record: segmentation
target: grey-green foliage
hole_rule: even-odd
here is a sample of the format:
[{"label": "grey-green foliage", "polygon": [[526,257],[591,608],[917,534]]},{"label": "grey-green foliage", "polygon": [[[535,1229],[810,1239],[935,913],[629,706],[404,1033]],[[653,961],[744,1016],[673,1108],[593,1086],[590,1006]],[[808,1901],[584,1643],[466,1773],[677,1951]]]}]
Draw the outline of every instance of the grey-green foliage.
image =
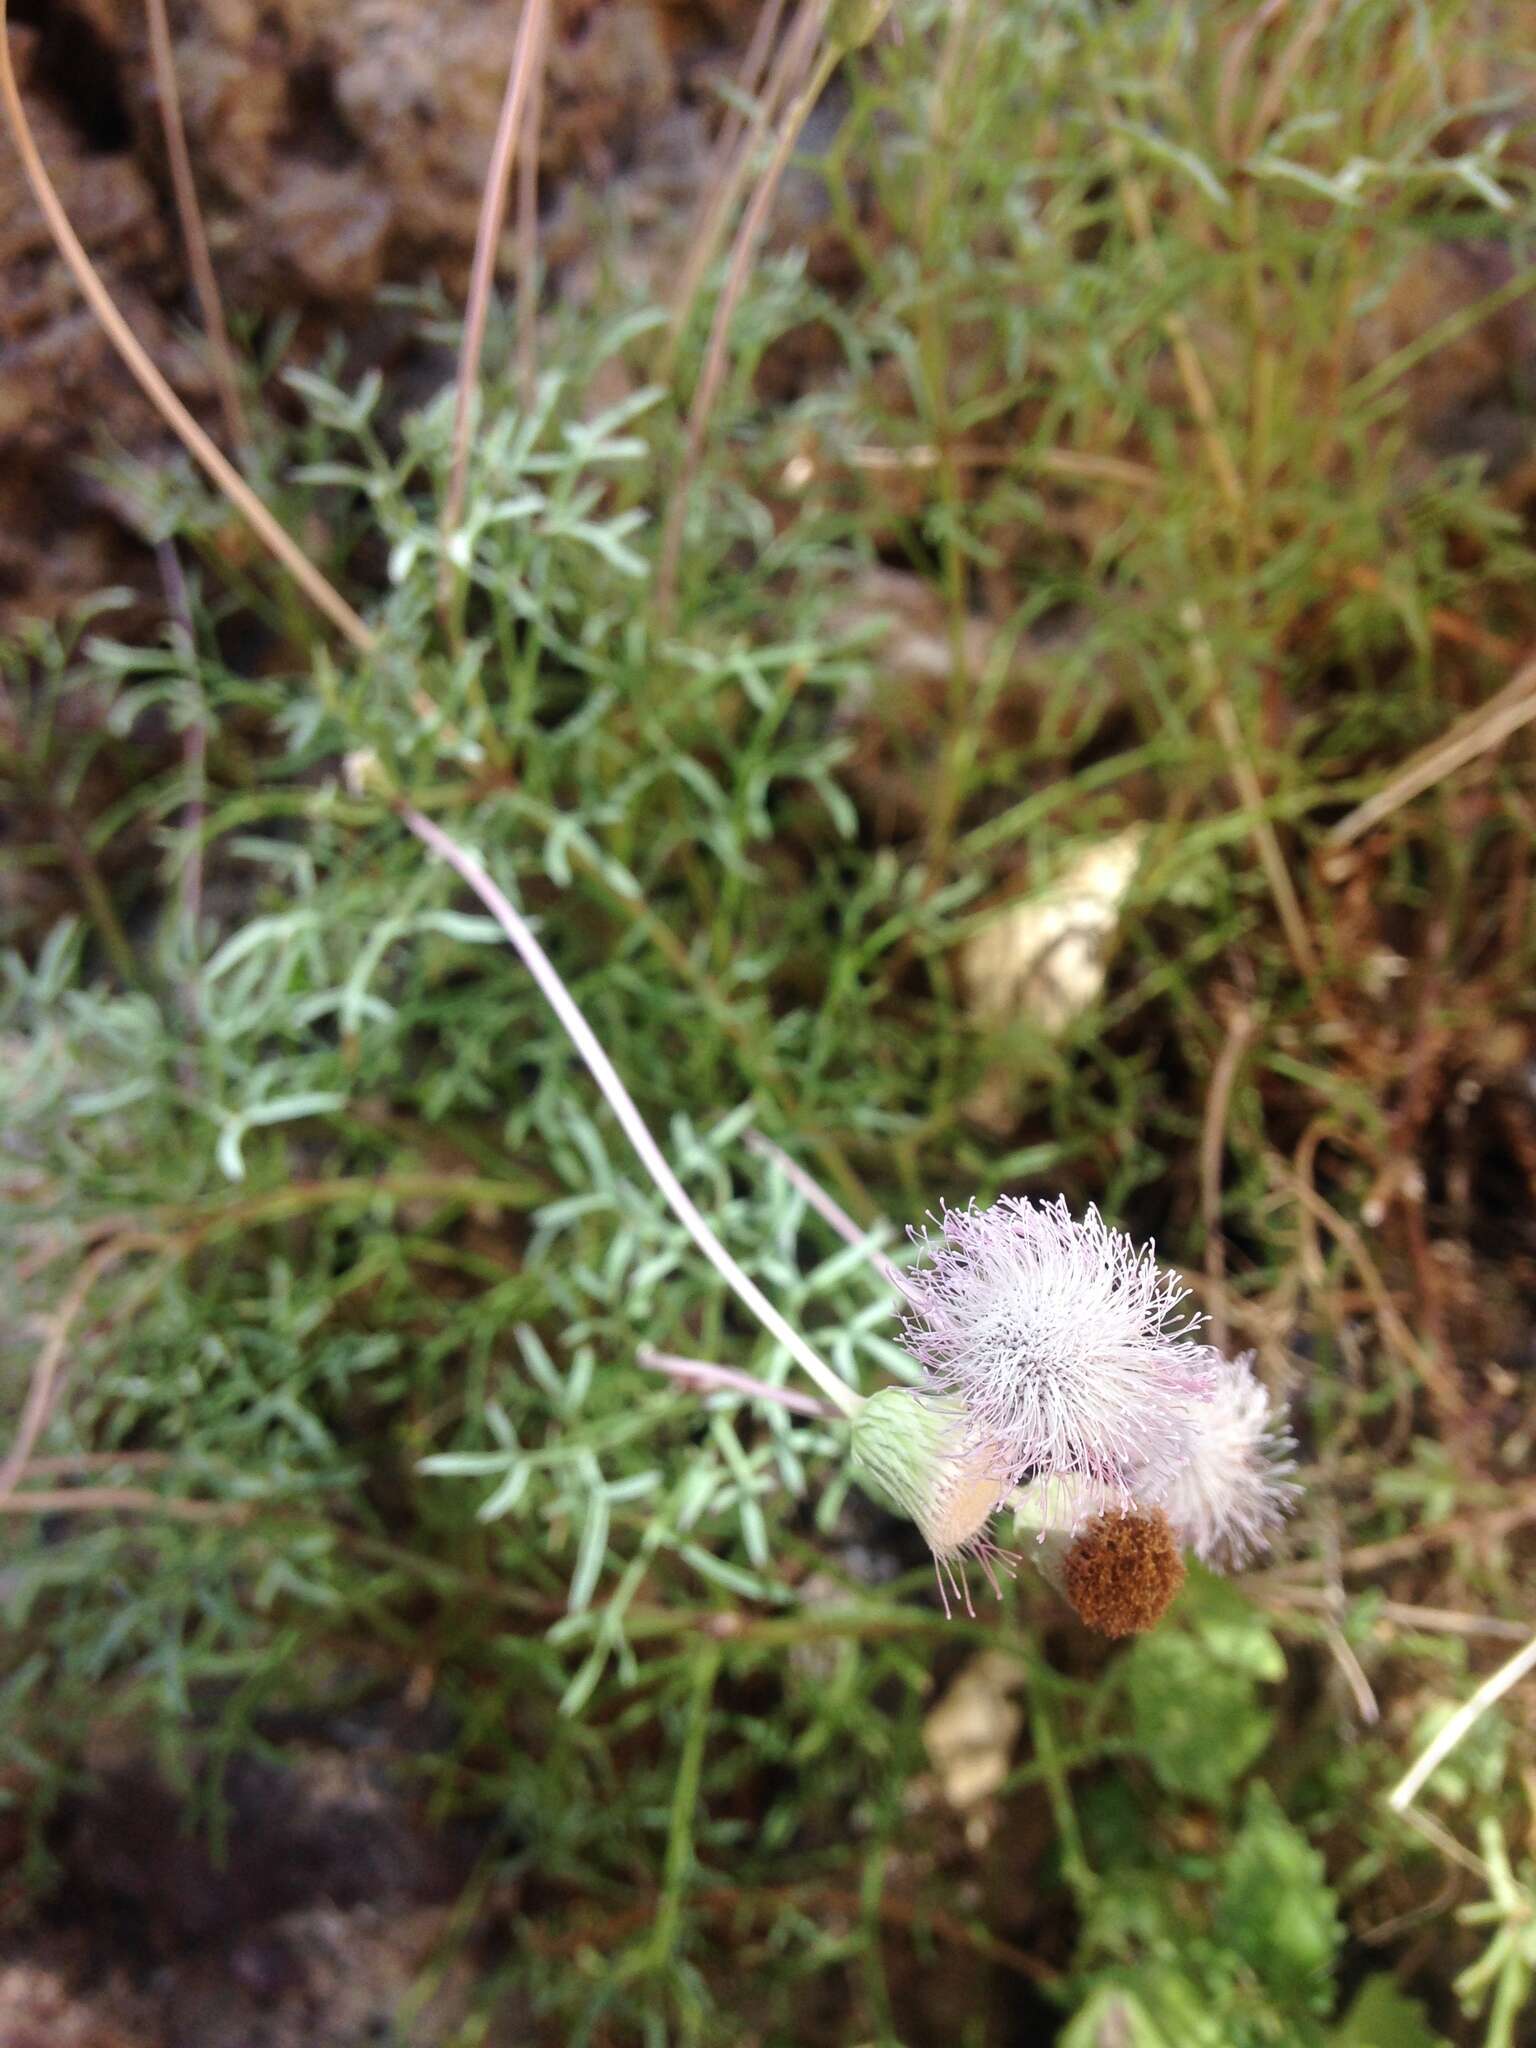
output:
[{"label": "grey-green foliage", "polygon": [[[1315,1023],[1320,991],[1296,968],[1191,648],[1192,601],[1289,856],[1332,1010],[1379,1025],[1367,960],[1329,940],[1336,899],[1312,854],[1327,821],[1445,722],[1433,610],[1494,619],[1529,576],[1529,551],[1476,466],[1412,452],[1402,352],[1368,360],[1365,325],[1426,245],[1499,236],[1523,265],[1528,175],[1496,143],[1445,153],[1456,8],[1339,7],[1254,150],[1219,147],[1221,59],[1251,11],[1074,4],[954,8],[921,0],[850,69],[819,192],[858,275],[834,294],[797,251],[766,261],[743,307],[728,386],[689,517],[675,632],[654,630],[649,565],[681,438],[676,397],[656,391],[654,306],[563,315],[526,409],[493,342],[461,534],[439,539],[449,399],[403,417],[380,382],[293,371],[256,461],[279,511],[371,611],[381,642],[367,660],[325,649],[293,596],[230,560],[220,507],[179,473],[131,479],[145,516],[194,566],[194,642],[114,639],[111,606],[7,652],[6,780],[82,833],[61,874],[45,824],[23,852],[77,907],[39,933],[20,909],[0,1000],[6,1302],[0,1374],[17,1393],[83,1259],[127,1236],[68,1330],[68,1376],[42,1451],[105,1460],[90,1478],[167,1498],[167,1512],[4,1520],[4,1758],[33,1789],[64,1782],[105,1699],[190,1773],[200,1732],[256,1741],[267,1709],[431,1673],[454,1735],[424,1766],[439,1811],[473,1820],[499,1873],[542,1890],[513,1967],[553,2040],[718,2041],[749,2011],[764,2041],[1004,2038],[1025,1955],[1043,1966],[1071,2048],[1418,2048],[1430,2024],[1384,1977],[1337,1997],[1340,1916],[1389,1919],[1372,1889],[1397,1876],[1432,1899],[1439,1869],[1377,1813],[1402,1757],[1382,1735],[1345,1739],[1315,1610],[1267,1610],[1200,1578],[1159,1635],[1095,1660],[1029,1574],[1003,1625],[938,1622],[917,1537],[848,1495],[844,1431],[771,1408],[683,1395],[634,1364],[642,1342],[786,1377],[638,1171],[560,1030],[492,926],[402,827],[391,800],[405,795],[476,851],[532,919],[685,1179],[735,1255],[855,1385],[907,1374],[882,1285],[741,1142],[752,1121],[794,1146],[864,1221],[1020,1186],[1089,1199],[1198,1270],[1201,1115],[1233,987],[1258,1021],[1232,1093],[1220,1192],[1232,1287],[1308,1352],[1298,1411],[1316,1456],[1355,1462],[1325,1510],[1365,1541],[1443,1522],[1475,1495],[1457,1461],[1426,1439],[1385,1467],[1376,1445],[1412,1396],[1336,1248],[1318,1282],[1276,1153],[1326,1121],[1342,1210],[1366,1201],[1387,1109]],[[1102,997],[1055,1040],[1028,1015],[969,1017],[952,958],[979,918],[1131,821],[1151,828]],[[928,1775],[923,1713],[978,1638],[1020,1659],[1029,1710],[989,1863],[969,1859]],[[1403,946],[1435,915],[1437,987],[1484,970],[1494,939],[1471,877],[1526,844],[1516,769],[1507,808],[1384,857],[1374,891]],[[931,692],[895,662],[885,612],[850,618],[849,593],[878,562],[935,590],[951,651],[983,610],[1002,631]],[[1339,1623],[1376,1678],[1456,1697],[1472,1683],[1464,1640],[1381,1633],[1367,1595]],[[1492,1720],[1430,1791],[1454,1826],[1504,1817],[1512,1770]],[[1525,1979],[1521,1881],[1490,1856],[1496,1975],[1462,1981],[1503,2022]],[[1214,469],[1170,361],[1171,312],[1205,363],[1241,503]],[[801,400],[768,406],[753,381],[776,347],[815,324],[833,360]],[[1536,967],[1529,916],[1493,930],[1510,1003]],[[974,1118],[977,1082],[1002,1071],[1019,1107],[1002,1134]],[[934,103],[952,31],[959,105]]]},{"label": "grey-green foliage", "polygon": [[1264,1703],[1264,1685],[1284,1676],[1285,1660],[1277,1640],[1257,1613],[1225,1600],[1217,1583],[1205,1587],[1206,1610],[1191,1628],[1159,1630],[1139,1640],[1126,1655],[1126,1678],[1138,1743],[1154,1775],[1170,1793],[1213,1801],[1223,1800],[1268,1747],[1274,1731],[1274,1714]]},{"label": "grey-green foliage", "polygon": [[[413,707],[430,696],[463,766],[498,765],[506,783],[459,825],[530,907],[620,1064],[647,1088],[674,1161],[744,1262],[810,1330],[825,1324],[829,1354],[850,1379],[892,1363],[880,1297],[842,1250],[801,1258],[802,1201],[739,1150],[751,1101],[699,1128],[684,1105],[741,1080],[695,1027],[697,997],[647,945],[630,907],[665,918],[680,898],[679,850],[715,874],[714,846],[729,849],[738,918],[711,934],[721,967],[688,948],[725,1019],[761,1010],[765,945],[781,958],[834,880],[849,807],[830,781],[839,743],[809,711],[848,679],[836,651],[807,631],[786,642],[736,634],[662,689],[619,593],[642,568],[624,543],[644,515],[597,516],[602,479],[648,450],[618,429],[656,394],[583,420],[560,379],[548,378],[527,421],[511,410],[478,447],[464,567],[491,602],[477,659],[419,659],[438,568],[422,461],[441,454],[441,407],[405,436],[406,453],[388,469],[370,426],[377,388],[353,405],[312,375],[303,390],[332,433],[358,442],[377,467],[309,464],[308,481],[371,487],[395,584],[379,658],[343,678],[321,655],[319,701],[292,681],[268,700],[288,744],[262,762],[255,789],[209,805],[208,865],[245,914],[190,972],[194,1025],[183,1035],[151,996],[80,984],[82,932],[60,927],[34,968],[13,964],[8,1024],[34,1048],[11,1078],[12,1132],[49,1154],[51,1201],[127,1202],[149,1145],[180,1210],[276,1197],[306,1158],[364,1182],[335,1199],[321,1227],[357,1239],[342,1268],[294,1272],[279,1250],[224,1273],[232,1294],[205,1338],[215,1276],[176,1267],[119,1335],[78,1421],[110,1417],[124,1440],[173,1440],[185,1458],[216,1446],[240,1491],[282,1489],[304,1464],[329,1489],[356,1480],[324,1411],[402,1385],[400,1327],[343,1337],[328,1291],[410,1299],[414,1236],[389,1190],[400,1149],[366,1127],[376,1114],[444,1130],[499,1181],[484,1197],[527,1216],[525,1253],[466,1301],[433,1305],[427,1358],[473,1360],[482,1390],[460,1426],[487,1447],[427,1456],[423,1472],[494,1479],[481,1513],[545,1530],[571,1573],[564,1641],[622,1648],[622,1615],[659,1545],[734,1594],[776,1601],[762,1496],[803,1493],[835,1444],[771,1412],[749,1451],[726,1414],[713,1415],[684,1464],[669,1450],[683,1403],[652,1381],[638,1401],[631,1362],[637,1341],[718,1344],[721,1307],[706,1269],[595,1108],[568,1045],[500,938],[382,808],[347,794],[338,759],[351,743],[372,744],[397,788],[434,756],[441,728]],[[777,807],[800,800],[827,871],[803,900],[768,904],[752,857]],[[76,689],[122,682],[113,715],[126,730],[161,694],[156,657],[95,637],[70,680]],[[597,959],[572,958],[571,926],[607,932]],[[594,1649],[566,1701],[579,1705],[603,1664]],[[182,1361],[162,1386],[143,1364],[156,1354]],[[203,674],[209,717],[221,711],[219,674]],[[490,516],[524,481],[517,512]]]}]

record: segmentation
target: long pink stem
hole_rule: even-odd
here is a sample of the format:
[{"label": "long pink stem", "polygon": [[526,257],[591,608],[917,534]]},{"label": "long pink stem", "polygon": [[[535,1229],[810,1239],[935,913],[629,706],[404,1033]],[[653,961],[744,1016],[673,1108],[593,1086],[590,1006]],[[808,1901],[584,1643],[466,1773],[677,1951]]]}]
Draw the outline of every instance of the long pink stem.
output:
[{"label": "long pink stem", "polygon": [[416,810],[402,805],[400,815],[416,836],[460,875],[500,925],[587,1066],[645,1168],[696,1245],[730,1287],[842,1414],[851,1418],[862,1404],[860,1399],[776,1309],[725,1248],[670,1167],[613,1064],[549,958],[520,914],[475,857]]},{"label": "long pink stem", "polygon": [[548,18],[541,25],[534,57],[519,150],[516,257],[517,378],[523,411],[531,412],[536,394],[538,302],[537,281],[539,166],[545,69],[549,36]]},{"label": "long pink stem", "polygon": [[704,1391],[733,1391],[777,1405],[796,1413],[826,1419],[834,1412],[824,1402],[734,1369],[661,1351],[648,1345],[639,1347],[635,1357],[642,1366]]},{"label": "long pink stem", "polygon": [[750,1152],[769,1161],[846,1243],[860,1249],[885,1282],[905,1298],[909,1291],[904,1275],[824,1188],[803,1168],[779,1147],[756,1130],[749,1130],[742,1141]]}]

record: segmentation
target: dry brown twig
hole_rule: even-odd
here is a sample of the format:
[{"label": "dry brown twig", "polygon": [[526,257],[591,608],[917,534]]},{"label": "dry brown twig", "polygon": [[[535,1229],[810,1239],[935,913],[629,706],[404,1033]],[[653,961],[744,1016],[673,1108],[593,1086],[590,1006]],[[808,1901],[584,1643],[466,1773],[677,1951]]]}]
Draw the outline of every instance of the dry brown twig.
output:
[{"label": "dry brown twig", "polygon": [[[466,495],[471,432],[498,248],[508,202],[510,178],[534,71],[544,40],[548,0],[524,0],[480,207],[457,382],[449,476],[441,517],[441,532],[448,541],[459,527]],[[444,560],[444,591],[451,580],[450,565]]]},{"label": "dry brown twig", "polygon": [[[1220,415],[1210,383],[1183,314],[1175,309],[1163,314],[1160,324],[1172,350],[1176,367],[1220,493],[1231,512],[1241,517],[1247,505],[1244,487],[1222,429]],[[1123,211],[1132,234],[1153,277],[1161,284],[1167,275],[1154,228],[1150,206],[1141,183],[1130,166],[1130,154],[1124,137],[1113,124],[1113,109],[1105,102],[1105,148],[1114,168]]]},{"label": "dry brown twig", "polygon": [[163,1240],[144,1232],[128,1232],[101,1245],[84,1260],[48,1323],[47,1334],[34,1364],[15,1439],[0,1467],[0,1506],[11,1496],[54,1409],[69,1333],[98,1279],[132,1251],[162,1247]]},{"label": "dry brown twig", "polygon": [[1323,1618],[1324,1638],[1349,1690],[1360,1720],[1367,1726],[1376,1726],[1380,1720],[1380,1708],[1373,1689],[1357,1655],[1336,1620],[1330,1614]]},{"label": "dry brown twig", "polygon": [[1223,1045],[1215,1063],[1206,1102],[1200,1153],[1202,1221],[1205,1235],[1205,1270],[1210,1293],[1212,1342],[1222,1351],[1229,1349],[1225,1305],[1225,1240],[1221,1228],[1222,1186],[1222,1160],[1231,1095],[1241,1063],[1256,1029],[1257,1018],[1247,1005],[1237,1005],[1230,1016]]},{"label": "dry brown twig", "polygon": [[1505,1507],[1453,1517],[1441,1523],[1345,1551],[1340,1560],[1341,1569],[1350,1573],[1373,1573],[1393,1564],[1418,1560],[1426,1551],[1448,1548],[1462,1541],[1487,1547],[1536,1523],[1536,1490],[1529,1497]]},{"label": "dry brown twig", "polygon": [[145,0],[152,66],[176,207],[230,445],[238,450],[250,440],[240,392],[238,373],[195,184],[182,114],[166,0]]},{"label": "dry brown twig", "polygon": [[[1340,1552],[1336,1563],[1341,1577],[1376,1575],[1397,1564],[1417,1564],[1426,1553],[1467,1545],[1481,1556],[1510,1536],[1536,1524],[1536,1491],[1535,1487],[1511,1505],[1471,1510],[1439,1522]],[[1243,1582],[1252,1593],[1291,1592],[1298,1584],[1307,1585],[1323,1568],[1320,1559],[1299,1559],[1248,1575]]]},{"label": "dry brown twig", "polygon": [[1315,45],[1326,31],[1330,18],[1337,8],[1338,0],[1313,0],[1313,4],[1265,78],[1257,103],[1240,146],[1242,155],[1250,158],[1260,149],[1267,134],[1278,119],[1286,97]]},{"label": "dry brown twig", "polygon": [[1254,46],[1263,32],[1288,6],[1290,0],[1264,0],[1264,4],[1253,11],[1230,36],[1219,72],[1215,133],[1219,154],[1229,162],[1237,160],[1240,151],[1235,131],[1235,115],[1238,86]]},{"label": "dry brown twig", "polygon": [[1536,653],[1531,653],[1508,682],[1488,702],[1463,716],[1444,734],[1411,757],[1375,794],[1359,805],[1329,830],[1328,844],[1336,849],[1348,846],[1399,809],[1471,761],[1495,749],[1536,716]]},{"label": "dry brown twig", "polygon": [[[1517,643],[1490,631],[1455,611],[1443,606],[1431,606],[1422,617],[1433,634],[1469,648],[1501,663],[1517,660],[1521,651]],[[1367,564],[1354,564],[1345,573],[1347,582],[1361,592],[1372,595],[1391,594],[1387,580],[1380,570]]]},{"label": "dry brown twig", "polygon": [[[701,371],[689,415],[686,445],[670,497],[660,546],[655,597],[657,627],[663,635],[670,629],[689,497],[702,458],[709,422],[725,378],[731,324],[767,222],[780,183],[802,128],[843,53],[840,44],[828,41],[784,113],[773,148],[739,226],[725,280],[716,307]],[[818,30],[827,10],[826,0],[809,0]]]},{"label": "dry brown twig", "polygon": [[1358,1274],[1369,1297],[1384,1339],[1415,1379],[1425,1385],[1442,1420],[1452,1431],[1466,1419],[1466,1402],[1459,1385],[1437,1353],[1432,1353],[1419,1343],[1396,1304],[1359,1230],[1278,1155],[1271,1155],[1272,1171],[1299,1203],[1332,1234]]},{"label": "dry brown twig", "polygon": [[[761,81],[784,8],[785,0],[768,0],[759,13],[735,83],[740,98],[750,102]],[[705,178],[698,215],[694,224],[695,232],[708,212],[710,201],[708,196],[718,190],[728,173],[732,159],[752,116],[738,103],[728,107]]]},{"label": "dry brown twig", "polygon": [[[754,154],[771,119],[803,71],[826,8],[825,0],[804,0],[761,95],[748,115],[733,107],[723,127],[702,189],[701,202],[691,229],[657,372],[660,383],[670,383],[689,316],[704,278],[717,255],[727,225],[745,187]],[[748,97],[756,91],[784,0],[769,0],[758,22],[742,66],[738,89]]]},{"label": "dry brown twig", "polygon": [[[1384,1599],[1376,1603],[1371,1611],[1378,1630],[1401,1630],[1422,1633],[1525,1642],[1531,1632],[1525,1623],[1499,1617],[1465,1613],[1461,1611]],[[1316,1587],[1305,1585],[1269,1585],[1256,1583],[1247,1589],[1264,1605],[1277,1612],[1298,1611],[1324,1612],[1338,1618],[1347,1610],[1335,1587]]]},{"label": "dry brown twig", "polygon": [[1190,639],[1191,657],[1240,800],[1249,817],[1251,831],[1295,964],[1303,980],[1315,984],[1319,981],[1320,963],[1303,910],[1273,827],[1266,813],[1263,794],[1215,657],[1199,605],[1192,600],[1182,609],[1181,620]]},{"label": "dry brown twig", "polygon": [[[1061,1973],[1044,1961],[925,1900],[901,1898],[885,1888],[878,1899],[879,1917],[895,1926],[950,1943],[1042,1985],[1056,1985]],[[823,1922],[830,1913],[852,1922],[866,1911],[866,1903],[857,1894],[833,1890],[815,1879],[751,1891],[727,1885],[694,1891],[693,1902],[710,1915],[739,1917],[745,1909],[781,1914],[789,1904],[798,1911],[815,1912]],[[615,1946],[631,1932],[651,1925],[657,1906],[652,1898],[567,1929],[547,1927],[533,1931],[532,1939],[545,1954],[556,1957],[598,1945]]]},{"label": "dry brown twig", "polygon": [[156,1471],[169,1469],[176,1462],[171,1453],[145,1451],[109,1451],[69,1453],[33,1458],[28,1461],[21,1475],[21,1484],[37,1479],[67,1476],[82,1472],[123,1470]]},{"label": "dry brown twig", "polygon": [[29,184],[55,242],[87,303],[144,393],[191,454],[307,596],[359,651],[368,651],[376,644],[374,632],[312,563],[185,407],[132,331],[74,231],[38,149],[21,96],[11,54],[7,0],[0,0],[0,100]]},{"label": "dry brown twig", "polygon": [[522,133],[519,145],[516,260],[517,382],[524,411],[532,409],[537,381],[537,287],[539,160],[544,92],[550,25],[547,15],[540,25]]},{"label": "dry brown twig", "polygon": [[239,1502],[197,1501],[135,1487],[80,1487],[45,1490],[34,1489],[0,1495],[0,1515],[52,1514],[94,1512],[120,1512],[162,1514],[174,1519],[202,1522],[239,1522],[248,1519],[251,1509]]}]

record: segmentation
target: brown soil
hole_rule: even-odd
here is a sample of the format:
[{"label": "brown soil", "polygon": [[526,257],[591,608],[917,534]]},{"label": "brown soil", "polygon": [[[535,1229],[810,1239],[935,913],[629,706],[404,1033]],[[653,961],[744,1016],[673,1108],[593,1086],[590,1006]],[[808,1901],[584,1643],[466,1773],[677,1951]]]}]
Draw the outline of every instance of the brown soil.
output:
[{"label": "brown soil", "polygon": [[[386,355],[399,335],[376,311],[382,284],[440,279],[454,296],[463,290],[486,163],[517,24],[517,9],[476,0],[171,0],[184,118],[217,269],[232,321],[245,329],[294,313],[318,335],[345,322],[361,366]],[[90,590],[141,572],[129,516],[81,466],[105,445],[152,457],[168,446],[158,422],[88,315],[33,203],[14,152],[1,147],[0,165],[0,631],[25,616],[51,616]],[[178,390],[212,427],[215,421],[170,191],[141,0],[11,0],[13,47],[39,144],[77,230],[129,320]],[[686,213],[716,77],[731,66],[754,10],[747,0],[556,0],[540,151],[546,256],[571,268],[585,252],[584,220],[619,216],[660,234]]]},{"label": "brown soil", "polygon": [[[203,1779],[200,1816],[131,1749],[101,1765],[91,1790],[64,1807],[51,1834],[61,1876],[49,1915],[0,1940],[0,2040],[9,2048],[359,2048],[388,2039],[408,1997],[421,1997],[409,2033],[424,2048],[455,2038],[470,2009],[476,1966],[454,1921],[479,1845],[431,1827],[408,1787],[409,1766],[443,1733],[426,1714],[372,1708],[322,1726],[274,1728],[283,1764],[244,1759]],[[494,1950],[499,1928],[518,1902],[502,1890],[480,1893],[480,1941]],[[504,1998],[495,2013],[498,2040],[523,2039],[525,2015]]]}]

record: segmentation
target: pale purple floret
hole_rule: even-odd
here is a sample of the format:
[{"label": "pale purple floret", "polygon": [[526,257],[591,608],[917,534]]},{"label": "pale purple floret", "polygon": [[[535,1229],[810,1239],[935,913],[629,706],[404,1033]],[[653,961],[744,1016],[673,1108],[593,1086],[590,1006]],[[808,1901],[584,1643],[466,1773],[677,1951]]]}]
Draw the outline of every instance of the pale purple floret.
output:
[{"label": "pale purple floret", "polygon": [[1300,1495],[1292,1480],[1294,1440],[1280,1411],[1252,1370],[1252,1353],[1233,1361],[1223,1361],[1210,1397],[1192,1405],[1189,1453],[1160,1501],[1179,1540],[1204,1562],[1226,1569],[1239,1568],[1268,1546],[1272,1536]]},{"label": "pale purple floret", "polygon": [[1156,1495],[1171,1484],[1191,1448],[1192,1412],[1217,1383],[1221,1354],[1189,1340],[1201,1318],[1181,1312],[1188,1291],[1124,1234],[1109,1228],[1092,1206],[1076,1221],[1065,1205],[1004,1196],[986,1209],[942,1210],[936,1235],[915,1232],[929,1259],[905,1274],[908,1310],[903,1327],[906,1346],[925,1369],[928,1391],[959,1397],[972,1446],[1018,1483],[1031,1478],[1077,1476],[1109,1489],[1124,1505]]}]

